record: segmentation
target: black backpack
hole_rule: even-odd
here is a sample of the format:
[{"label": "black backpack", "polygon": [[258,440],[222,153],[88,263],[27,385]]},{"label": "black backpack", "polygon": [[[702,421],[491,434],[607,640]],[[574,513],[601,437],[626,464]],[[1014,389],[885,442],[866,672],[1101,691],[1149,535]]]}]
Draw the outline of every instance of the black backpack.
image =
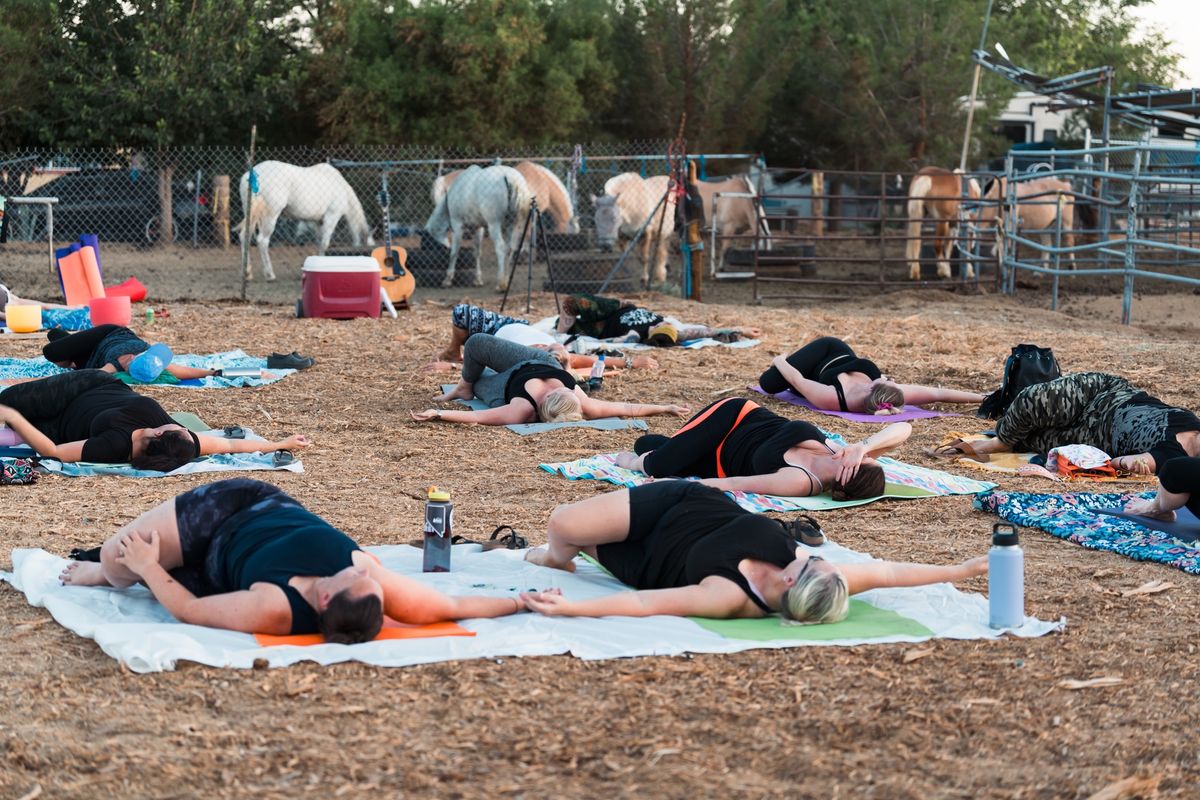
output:
[{"label": "black backpack", "polygon": [[1029,344],[1021,344],[1012,348],[1011,354],[1006,360],[1001,386],[982,401],[976,416],[991,419],[997,419],[1003,415],[1015,397],[1026,387],[1053,380],[1061,376],[1061,369],[1050,348],[1044,348]]}]

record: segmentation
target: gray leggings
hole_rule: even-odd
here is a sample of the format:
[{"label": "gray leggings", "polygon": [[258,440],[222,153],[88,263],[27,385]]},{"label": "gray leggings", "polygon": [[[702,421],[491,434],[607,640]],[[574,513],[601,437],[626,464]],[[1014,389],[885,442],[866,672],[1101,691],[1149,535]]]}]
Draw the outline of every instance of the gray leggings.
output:
[{"label": "gray leggings", "polygon": [[462,381],[473,385],[475,396],[490,407],[498,407],[505,404],[505,390],[508,380],[517,369],[531,363],[543,363],[557,368],[561,366],[558,360],[547,351],[523,345],[488,334],[478,333],[470,337],[464,345],[463,356]]}]

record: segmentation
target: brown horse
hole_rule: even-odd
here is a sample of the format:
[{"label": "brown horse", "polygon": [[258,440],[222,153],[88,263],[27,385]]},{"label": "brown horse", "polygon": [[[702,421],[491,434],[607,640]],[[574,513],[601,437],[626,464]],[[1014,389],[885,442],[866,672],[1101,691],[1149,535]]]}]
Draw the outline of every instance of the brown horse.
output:
[{"label": "brown horse", "polygon": [[[1061,225],[1061,244],[1072,248],[1075,243],[1075,202],[1070,182],[1057,178],[1047,177],[1017,183],[1015,188],[1016,198],[1016,224],[1014,230],[1036,231],[1045,247],[1053,247],[1055,243],[1056,222]],[[1011,212],[1005,206],[1006,196],[1006,178],[998,177],[989,185],[984,199],[992,202],[981,208],[979,215],[981,224],[993,224],[995,228],[997,258],[1002,261],[1004,254],[1004,215]],[[1042,267],[1049,267],[1050,252],[1042,251]],[[1067,253],[1070,270],[1075,268],[1074,252]]]},{"label": "brown horse", "polygon": [[[742,235],[753,235],[756,224],[760,224],[761,236],[767,240],[766,249],[770,249],[770,232],[764,219],[760,221],[756,211],[757,198],[754,185],[748,175],[737,175],[723,180],[715,181],[699,180],[696,184],[702,200],[708,230],[715,230],[717,237],[717,251],[710,259],[710,273],[714,275],[719,265],[723,263],[724,254],[733,242],[732,237]],[[718,201],[717,194],[723,195]]]},{"label": "brown horse", "polygon": [[[908,222],[906,228],[906,258],[910,266],[910,280],[920,279],[919,253],[922,242],[922,223],[927,215],[935,222],[934,246],[937,262],[937,275],[947,280],[951,275],[949,260],[950,251],[957,234],[959,209],[964,192],[964,180],[961,173],[938,167],[928,166],[919,170],[910,185],[907,206]],[[966,196],[977,201],[981,195],[979,184],[974,178],[967,178],[965,182]],[[968,261],[965,265],[965,277],[973,277],[973,266]]]}]

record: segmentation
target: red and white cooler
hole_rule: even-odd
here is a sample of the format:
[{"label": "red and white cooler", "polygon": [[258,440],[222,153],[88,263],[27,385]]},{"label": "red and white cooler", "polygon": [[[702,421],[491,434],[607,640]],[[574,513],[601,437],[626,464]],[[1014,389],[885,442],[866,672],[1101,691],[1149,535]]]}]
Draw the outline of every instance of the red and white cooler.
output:
[{"label": "red and white cooler", "polygon": [[379,318],[381,298],[380,265],[371,256],[310,256],[305,259],[302,271],[301,300],[297,302],[297,316],[340,319],[363,317]]}]

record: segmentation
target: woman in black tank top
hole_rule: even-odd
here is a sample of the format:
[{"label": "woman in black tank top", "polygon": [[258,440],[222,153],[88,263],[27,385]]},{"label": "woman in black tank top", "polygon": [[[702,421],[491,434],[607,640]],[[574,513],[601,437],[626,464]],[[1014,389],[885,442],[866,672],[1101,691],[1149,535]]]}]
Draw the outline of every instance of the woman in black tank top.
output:
[{"label": "woman in black tank top", "polygon": [[400,622],[423,624],[457,619],[496,617],[514,613],[525,607],[519,597],[447,596],[413,579],[391,572],[344,534],[271,484],[247,479],[231,479],[201,486],[171,499],[140,515],[91,553],[97,559],[71,562],[60,577],[64,585],[126,587],[141,581],[176,619],[185,623],[250,633],[282,635],[322,632],[330,642],[353,643],[374,639],[384,622],[384,614]]},{"label": "woman in black tank top", "polygon": [[798,545],[788,525],[744,510],[719,490],[688,481],[659,481],[632,489],[616,491],[554,509],[547,526],[548,546],[529,551],[526,560],[543,566],[573,570],[573,558],[582,551],[597,560],[617,578],[641,591],[618,593],[588,600],[573,600],[555,592],[531,592],[520,595],[530,609],[551,616],[648,616],[660,614],[720,618],[762,617],[778,612],[784,619],[801,623],[835,622],[847,615],[849,595],[875,588],[909,586],[962,580],[987,573],[987,557],[974,558],[960,565],[944,566],[878,561],[837,565],[814,556]]},{"label": "woman in black tank top", "polygon": [[655,477],[699,477],[705,484],[725,490],[737,490],[784,496],[811,496],[829,492],[837,499],[867,499],[882,496],[885,486],[884,472],[874,459],[905,442],[913,430],[907,422],[892,423],[859,443],[844,445],[829,438],[812,423],[784,418],[746,398],[724,398],[701,410],[670,437],[648,434],[636,440],[633,452],[617,453],[616,465]]},{"label": "woman in black tank top", "polygon": [[790,388],[821,410],[887,415],[902,413],[905,403],[918,406],[936,402],[951,403],[980,403],[984,399],[982,394],[911,384],[899,384],[887,378],[872,361],[857,356],[847,343],[834,337],[821,337],[786,357],[779,355],[759,378],[759,386],[768,394],[777,394]]},{"label": "woman in black tank top", "polygon": [[611,417],[641,417],[661,414],[686,415],[690,410],[683,406],[609,402],[590,397],[577,385],[573,376],[561,368],[558,361],[546,351],[498,338],[489,334],[480,333],[469,337],[463,349],[463,367],[461,380],[452,390],[433,399],[440,402],[479,399],[490,407],[484,410],[430,409],[410,414],[418,422],[439,421],[491,425],[502,425],[541,422],[560,422]]}]

